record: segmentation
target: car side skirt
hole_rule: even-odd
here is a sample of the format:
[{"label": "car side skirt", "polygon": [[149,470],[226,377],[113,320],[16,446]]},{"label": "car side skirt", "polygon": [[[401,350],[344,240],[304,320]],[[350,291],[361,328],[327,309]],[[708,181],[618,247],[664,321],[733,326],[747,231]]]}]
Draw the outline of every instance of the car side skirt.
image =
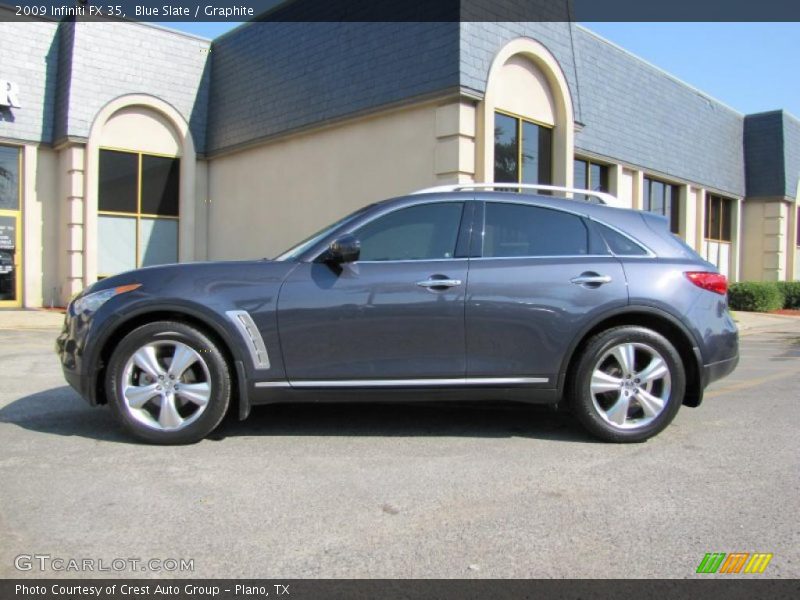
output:
[{"label": "car side skirt", "polygon": [[558,391],[529,385],[438,386],[433,387],[357,387],[299,388],[286,386],[256,387],[251,388],[250,403],[256,405],[291,402],[304,402],[308,403],[323,402],[386,402],[475,401],[508,401],[535,404],[556,404],[559,400]]}]

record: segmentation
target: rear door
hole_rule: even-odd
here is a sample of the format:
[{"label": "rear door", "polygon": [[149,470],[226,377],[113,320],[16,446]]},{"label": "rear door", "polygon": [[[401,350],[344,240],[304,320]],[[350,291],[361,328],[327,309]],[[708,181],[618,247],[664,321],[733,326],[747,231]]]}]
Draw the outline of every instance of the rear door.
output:
[{"label": "rear door", "polygon": [[549,388],[554,388],[561,363],[574,337],[599,314],[627,304],[628,296],[625,275],[620,261],[611,255],[587,219],[581,215],[548,207],[511,202],[486,202],[483,206],[483,240],[479,258],[471,259],[466,305],[467,377],[496,377]]},{"label": "rear door", "polygon": [[460,230],[469,227],[469,211],[464,210],[470,203],[441,201],[396,209],[352,231],[361,243],[361,260],[337,267],[318,262],[302,263],[290,274],[280,293],[278,315],[280,336],[288,379],[294,387],[358,387],[380,385],[419,385],[418,380],[463,380],[466,370],[464,308],[468,263],[465,252],[459,257]]}]

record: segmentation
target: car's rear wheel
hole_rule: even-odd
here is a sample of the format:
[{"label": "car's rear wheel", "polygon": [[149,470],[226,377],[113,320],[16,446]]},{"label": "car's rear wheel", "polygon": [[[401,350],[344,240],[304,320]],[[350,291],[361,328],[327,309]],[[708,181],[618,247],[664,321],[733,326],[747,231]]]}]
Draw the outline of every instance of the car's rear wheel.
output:
[{"label": "car's rear wheel", "polygon": [[661,334],[643,327],[623,326],[610,329],[591,338],[582,351],[568,383],[568,396],[573,413],[589,431],[601,439],[614,442],[638,442],[648,439],[663,430],[675,417],[683,400],[686,382],[685,370],[679,354],[673,345]]},{"label": "car's rear wheel", "polygon": [[107,369],[106,390],[109,402],[124,427],[135,436],[150,443],[167,444],[184,444],[199,441],[218,426],[229,406],[231,389],[229,368],[217,345],[203,332],[182,322],[160,321],[144,325],[130,332],[118,345],[112,355]]}]

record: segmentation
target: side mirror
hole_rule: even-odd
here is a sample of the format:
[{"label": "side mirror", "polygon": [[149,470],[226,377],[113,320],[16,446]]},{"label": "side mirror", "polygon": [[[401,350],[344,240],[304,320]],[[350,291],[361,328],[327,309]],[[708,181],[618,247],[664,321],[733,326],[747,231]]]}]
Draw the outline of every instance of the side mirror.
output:
[{"label": "side mirror", "polygon": [[328,262],[332,262],[338,264],[351,263],[359,260],[361,247],[360,241],[354,236],[350,234],[346,234],[332,242],[329,246],[326,258]]}]

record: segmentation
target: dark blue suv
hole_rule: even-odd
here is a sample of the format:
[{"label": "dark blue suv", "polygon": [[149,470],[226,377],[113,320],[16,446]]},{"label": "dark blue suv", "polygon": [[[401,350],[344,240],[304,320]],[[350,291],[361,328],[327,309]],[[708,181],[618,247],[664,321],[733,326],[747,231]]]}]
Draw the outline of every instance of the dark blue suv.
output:
[{"label": "dark blue suv", "polygon": [[278,402],[371,399],[508,400],[535,403],[566,403],[588,430],[606,441],[641,442],[669,425],[681,405],[699,406],[706,385],[732,372],[738,361],[738,332],[726,306],[727,279],[670,232],[664,217],[587,201],[485,189],[489,183],[388,200],[360,209],[272,260],[194,263],[145,268],[104,279],[89,287],[70,304],[57,347],[67,381],[92,405],[109,404],[127,430],[145,441],[168,444],[195,442],[214,430],[232,405],[244,419],[253,405]]}]

